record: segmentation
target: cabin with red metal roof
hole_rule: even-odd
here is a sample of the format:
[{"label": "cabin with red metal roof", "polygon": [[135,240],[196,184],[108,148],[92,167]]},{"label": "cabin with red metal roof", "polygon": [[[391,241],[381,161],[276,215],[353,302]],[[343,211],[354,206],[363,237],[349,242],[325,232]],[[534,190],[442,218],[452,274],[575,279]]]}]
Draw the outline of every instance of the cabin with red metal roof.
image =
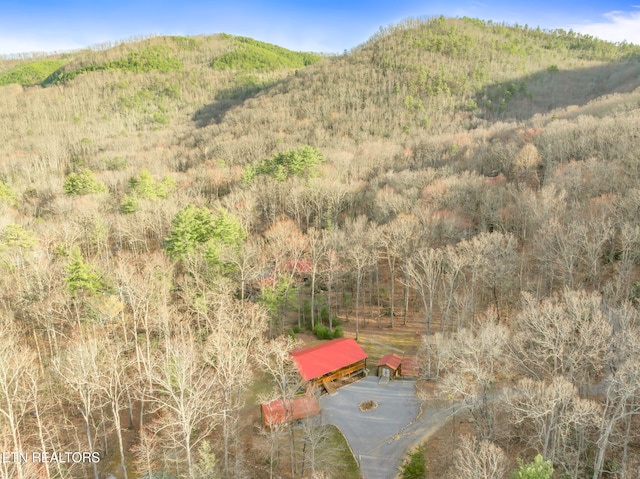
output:
[{"label": "cabin with red metal roof", "polygon": [[333,383],[333,380],[367,373],[366,364],[367,355],[353,338],[339,338],[317,345],[297,350],[290,353],[302,378],[310,383],[312,387],[322,384],[329,394],[335,392],[336,387]]}]

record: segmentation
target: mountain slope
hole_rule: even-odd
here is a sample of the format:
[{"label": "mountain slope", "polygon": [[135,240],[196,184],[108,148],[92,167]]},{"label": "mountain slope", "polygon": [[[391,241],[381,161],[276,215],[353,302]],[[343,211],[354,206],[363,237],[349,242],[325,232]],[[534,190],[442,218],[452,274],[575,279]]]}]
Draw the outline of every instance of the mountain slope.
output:
[{"label": "mountain slope", "polygon": [[[462,131],[501,119],[523,119],[561,107],[585,103],[599,96],[618,91],[630,91],[639,85],[638,47],[627,45],[617,46],[590,38],[564,32],[543,32],[526,28],[487,24],[476,20],[439,18],[425,21],[409,21],[380,33],[347,55],[333,57],[275,85],[244,107],[224,111],[230,125],[262,123],[275,135],[279,132],[295,137],[297,142],[326,142],[328,138],[350,138],[358,142],[376,138],[415,138],[426,134]],[[211,111],[222,110],[216,102],[201,109],[199,113],[215,118],[218,125],[213,131],[225,129],[221,114],[211,115]]]},{"label": "mountain slope", "polygon": [[[38,75],[27,74],[31,60],[0,62],[0,77],[24,83],[39,81],[48,86],[19,89],[14,85],[4,86],[0,116],[0,154],[5,155],[5,176],[21,178],[23,165],[39,165],[37,175],[46,183],[82,166],[101,171],[115,166],[128,169],[152,165],[161,171],[186,170],[208,159],[219,159],[229,166],[242,166],[293,146],[309,144],[358,157],[402,156],[403,147],[413,157],[440,158],[443,163],[469,154],[469,149],[447,146],[453,136],[488,128],[496,121],[524,120],[560,108],[583,105],[603,94],[632,91],[639,83],[638,46],[616,45],[568,32],[546,32],[525,27],[498,25],[477,20],[436,18],[425,20],[409,20],[381,32],[347,54],[322,59],[314,55],[297,53],[250,39],[221,34],[203,37],[155,37],[96,51],[87,50],[34,62],[50,67],[66,62],[42,81],[46,68],[36,68]],[[364,142],[388,145],[370,151]],[[494,159],[485,166],[494,171]]]},{"label": "mountain slope", "polygon": [[[316,465],[329,477],[349,477],[330,451],[301,429],[290,435],[257,433],[257,401],[270,387],[265,374],[250,374],[278,359],[283,383],[299,388],[286,371],[287,338],[314,327],[317,336],[360,334],[373,364],[387,346],[410,355],[424,345],[423,371],[446,398],[465,395],[465,406],[487,405],[487,392],[528,375],[533,389],[562,391],[561,436],[548,441],[555,466],[575,479],[585,477],[597,460],[632,468],[638,451],[637,411],[616,426],[615,441],[630,447],[608,447],[602,411],[630,411],[623,402],[606,409],[578,395],[577,387],[594,386],[618,364],[637,372],[640,287],[640,101],[638,47],[602,42],[568,32],[547,32],[465,19],[410,20],[385,30],[347,54],[322,58],[235,36],[149,38],[107,48],[28,60],[0,62],[0,77],[11,83],[0,87],[0,333],[0,372],[13,381],[14,427],[3,439],[8,450],[84,450],[88,441],[103,454],[99,474],[125,469],[142,476],[298,477],[310,470],[289,470],[329,451]],[[514,458],[545,447],[536,431],[538,413],[520,417],[518,430],[511,429],[507,408],[494,423],[491,409],[461,423],[462,430],[488,434]],[[448,477],[459,434],[446,433],[446,465],[428,461],[432,477]],[[636,374],[616,374],[619,385],[611,401],[626,401],[640,389]],[[89,464],[67,463],[70,477],[87,477]],[[101,400],[78,411],[79,395],[89,390]],[[19,477],[21,462],[5,463],[8,476]],[[607,328],[613,317],[624,336],[618,341]],[[558,388],[548,387],[559,372],[567,376]],[[194,421],[173,413],[189,407]],[[343,441],[334,446],[353,459]],[[52,474],[68,475],[59,462]],[[610,343],[621,348],[612,360]]]}]

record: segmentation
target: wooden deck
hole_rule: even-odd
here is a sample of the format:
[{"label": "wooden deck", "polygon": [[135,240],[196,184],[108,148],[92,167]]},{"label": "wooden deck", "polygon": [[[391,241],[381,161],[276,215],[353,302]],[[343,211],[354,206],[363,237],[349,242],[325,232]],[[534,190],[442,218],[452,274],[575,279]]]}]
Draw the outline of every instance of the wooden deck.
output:
[{"label": "wooden deck", "polygon": [[329,379],[327,378],[322,381],[323,385],[327,391],[329,395],[333,395],[337,393],[337,389],[336,385]]},{"label": "wooden deck", "polygon": [[315,379],[312,381],[317,385],[322,383],[326,380],[332,381],[353,375],[354,374],[364,370],[366,367],[366,361],[362,360],[350,365],[332,372],[332,373],[326,375]]}]

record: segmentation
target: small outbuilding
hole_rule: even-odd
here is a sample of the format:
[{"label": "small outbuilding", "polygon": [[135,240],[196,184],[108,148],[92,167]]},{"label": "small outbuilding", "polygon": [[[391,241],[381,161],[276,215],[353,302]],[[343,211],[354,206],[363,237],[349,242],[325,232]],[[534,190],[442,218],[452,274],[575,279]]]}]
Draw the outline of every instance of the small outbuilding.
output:
[{"label": "small outbuilding", "polygon": [[378,361],[377,366],[377,376],[391,379],[399,375],[401,371],[402,358],[395,354],[391,353],[384,356]]},{"label": "small outbuilding", "polygon": [[377,376],[383,378],[392,379],[397,377],[406,378],[418,378],[418,372],[414,362],[411,358],[401,357],[392,353],[384,356],[377,362]]},{"label": "small outbuilding", "polygon": [[308,395],[295,397],[293,400],[289,399],[278,399],[261,405],[262,426],[271,428],[281,425],[291,423],[295,421],[320,414],[321,410],[320,404],[314,396]]}]

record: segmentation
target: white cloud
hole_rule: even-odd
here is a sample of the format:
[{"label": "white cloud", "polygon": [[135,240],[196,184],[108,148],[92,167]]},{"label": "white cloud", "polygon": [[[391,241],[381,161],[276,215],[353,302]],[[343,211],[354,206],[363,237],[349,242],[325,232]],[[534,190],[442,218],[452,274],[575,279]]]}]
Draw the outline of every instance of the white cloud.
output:
[{"label": "white cloud", "polygon": [[625,41],[631,43],[640,44],[640,10],[630,11],[632,12],[614,11],[609,12],[603,15],[605,20],[600,22],[594,22],[577,25],[572,25],[570,28],[577,32],[594,36],[608,41],[619,42]]}]

